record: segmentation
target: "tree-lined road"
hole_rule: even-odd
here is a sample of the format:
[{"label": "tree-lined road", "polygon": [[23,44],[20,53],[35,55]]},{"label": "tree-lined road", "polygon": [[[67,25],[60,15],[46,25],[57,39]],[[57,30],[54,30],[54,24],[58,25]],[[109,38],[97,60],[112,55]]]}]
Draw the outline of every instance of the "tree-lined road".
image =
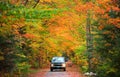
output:
[{"label": "tree-lined road", "polygon": [[67,70],[66,71],[60,70],[54,70],[52,73],[49,68],[45,68],[37,72],[37,73],[32,74],[31,73],[29,77],[86,77],[82,74],[81,74],[78,67],[74,65],[70,66],[72,67],[68,66],[67,65]]}]

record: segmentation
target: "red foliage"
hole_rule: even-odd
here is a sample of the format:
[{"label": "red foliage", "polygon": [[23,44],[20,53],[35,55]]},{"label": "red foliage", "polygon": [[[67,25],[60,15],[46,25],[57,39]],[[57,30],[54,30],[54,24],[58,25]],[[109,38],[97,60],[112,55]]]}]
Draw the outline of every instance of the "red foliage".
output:
[{"label": "red foliage", "polygon": [[120,12],[120,8],[113,6],[112,5],[112,10],[118,12]]}]

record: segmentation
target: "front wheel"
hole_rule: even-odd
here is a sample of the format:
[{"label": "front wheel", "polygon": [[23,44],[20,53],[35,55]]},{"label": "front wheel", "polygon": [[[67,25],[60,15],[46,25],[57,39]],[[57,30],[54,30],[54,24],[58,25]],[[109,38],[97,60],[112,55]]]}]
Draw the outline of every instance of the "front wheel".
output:
[{"label": "front wheel", "polygon": [[52,71],[53,71],[53,68],[49,69]]},{"label": "front wheel", "polygon": [[64,68],[64,71],[66,71],[66,68]]}]

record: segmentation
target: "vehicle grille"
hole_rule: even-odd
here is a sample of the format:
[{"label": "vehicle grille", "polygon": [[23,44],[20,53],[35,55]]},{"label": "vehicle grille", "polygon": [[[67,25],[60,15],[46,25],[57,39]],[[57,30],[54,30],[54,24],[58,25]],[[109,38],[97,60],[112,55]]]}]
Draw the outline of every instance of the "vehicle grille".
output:
[{"label": "vehicle grille", "polygon": [[55,63],[54,66],[62,66],[62,63]]}]

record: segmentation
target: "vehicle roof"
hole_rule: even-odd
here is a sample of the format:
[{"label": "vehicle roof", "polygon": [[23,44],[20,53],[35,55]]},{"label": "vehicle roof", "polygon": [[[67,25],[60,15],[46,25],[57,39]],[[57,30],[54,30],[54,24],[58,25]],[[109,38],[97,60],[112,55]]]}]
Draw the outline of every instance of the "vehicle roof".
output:
[{"label": "vehicle roof", "polygon": [[52,57],[55,58],[63,58],[65,57],[54,56],[56,57]]}]

